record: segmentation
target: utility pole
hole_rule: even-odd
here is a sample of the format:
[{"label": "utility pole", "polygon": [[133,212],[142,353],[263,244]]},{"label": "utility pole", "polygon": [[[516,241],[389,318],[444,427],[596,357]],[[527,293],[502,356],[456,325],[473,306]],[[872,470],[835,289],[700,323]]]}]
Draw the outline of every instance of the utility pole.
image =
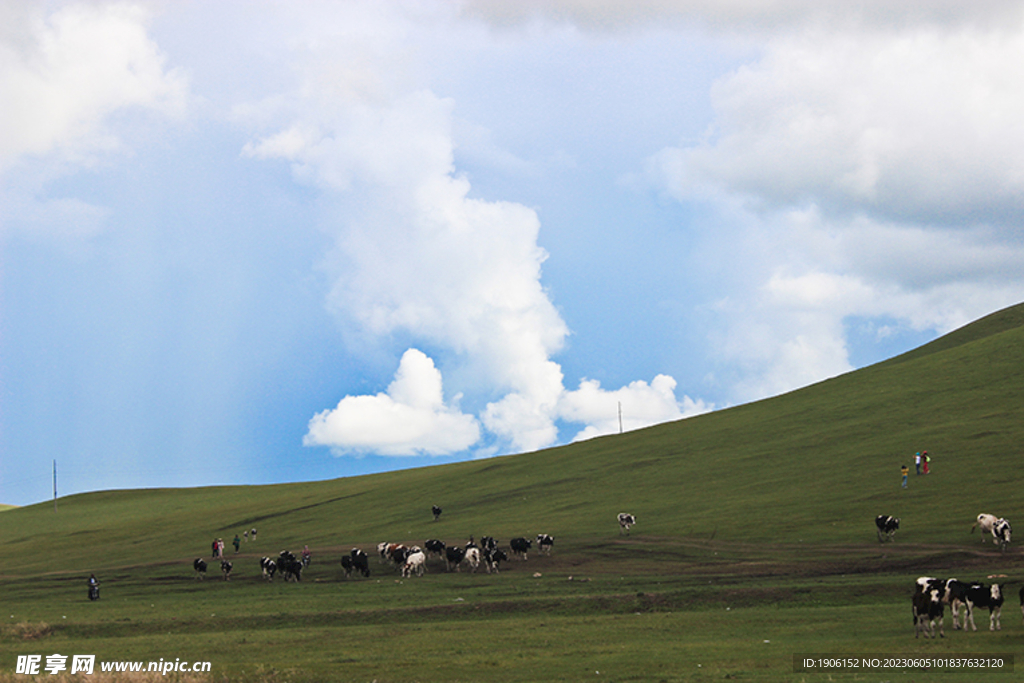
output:
[{"label": "utility pole", "polygon": [[53,479],[54,501],[54,508],[55,514],[57,511],[57,468],[56,461],[54,458],[53,463]]},{"label": "utility pole", "polygon": [[622,411],[621,400],[618,404],[618,408],[619,430],[620,435],[623,433],[622,418]]}]

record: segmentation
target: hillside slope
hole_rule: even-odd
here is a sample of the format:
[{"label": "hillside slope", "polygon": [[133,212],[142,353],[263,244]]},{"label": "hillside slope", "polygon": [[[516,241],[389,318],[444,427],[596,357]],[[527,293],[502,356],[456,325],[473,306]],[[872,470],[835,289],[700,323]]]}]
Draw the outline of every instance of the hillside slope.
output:
[{"label": "hillside slope", "polygon": [[[176,562],[208,552],[210,540],[256,526],[267,552],[309,544],[315,548],[370,547],[383,540],[420,542],[434,536],[450,541],[488,534],[503,539],[547,532],[566,548],[619,537],[615,514],[627,510],[639,517],[633,538],[700,539],[742,543],[873,544],[873,516],[892,513],[904,519],[899,543],[979,544],[968,532],[974,517],[981,511],[1024,520],[1023,475],[1017,467],[1024,432],[1024,304],[990,316],[898,358],[771,399],[655,427],[533,453],[330,481],[284,485],[100,492],[61,498],[58,513],[49,502],[0,514],[0,574],[37,567],[53,571],[131,563]],[[933,475],[911,476],[908,490],[899,488],[900,464],[911,466],[914,452],[927,449],[933,456]],[[439,523],[429,515],[432,503],[446,509]]]}]

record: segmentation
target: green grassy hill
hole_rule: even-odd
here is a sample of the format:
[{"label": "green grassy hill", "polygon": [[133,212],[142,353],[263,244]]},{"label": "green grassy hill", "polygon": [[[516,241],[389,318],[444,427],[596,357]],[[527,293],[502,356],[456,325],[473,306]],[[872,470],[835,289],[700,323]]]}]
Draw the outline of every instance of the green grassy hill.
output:
[{"label": "green grassy hill", "polygon": [[[781,396],[673,423],[528,454],[322,482],[279,485],[95,492],[62,498],[57,513],[49,502],[0,514],[0,575],[27,568],[64,572],[132,563],[176,563],[208,552],[210,540],[257,527],[265,552],[308,545],[317,548],[370,547],[383,540],[421,542],[431,536],[454,542],[485,534],[503,538],[553,533],[560,549],[591,547],[619,534],[615,514],[627,510],[639,518],[631,538],[745,544],[876,545],[873,517],[891,513],[904,519],[897,543],[978,544],[968,533],[974,517],[982,511],[1024,520],[1024,476],[1018,466],[1024,437],[1024,304],[984,318],[906,355]],[[927,449],[933,457],[933,473],[926,477],[913,475],[913,453]],[[910,488],[900,490],[900,464],[911,466]],[[431,520],[432,503],[446,510],[438,523]]]}]

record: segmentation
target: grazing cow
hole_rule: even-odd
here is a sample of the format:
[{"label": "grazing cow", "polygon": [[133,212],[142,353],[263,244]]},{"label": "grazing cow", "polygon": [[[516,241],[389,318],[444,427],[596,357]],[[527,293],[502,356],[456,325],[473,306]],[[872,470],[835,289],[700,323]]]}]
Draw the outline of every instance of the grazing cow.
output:
[{"label": "grazing cow", "polygon": [[301,574],[303,567],[302,563],[289,551],[281,551],[277,563],[277,567],[286,581],[292,580],[297,582],[301,580]]},{"label": "grazing cow", "polygon": [[485,552],[489,550],[491,551],[496,550],[498,546],[498,541],[494,538],[489,536],[485,536],[481,538],[480,545],[481,549]]},{"label": "grazing cow", "polygon": [[[508,561],[508,555],[501,549],[496,548],[484,550],[484,555],[485,567],[489,573],[498,573],[500,562],[504,561]],[[1022,597],[1022,605],[1024,605],[1024,597]],[[1024,607],[1022,607],[1022,613],[1024,613]]]},{"label": "grazing cow", "polygon": [[966,596],[969,585],[954,578],[945,580],[945,590],[943,594],[943,601],[950,606],[954,631],[961,628],[959,618],[960,608],[964,606],[965,610],[962,629],[966,630]]},{"label": "grazing cow", "polygon": [[426,555],[421,549],[417,548],[408,554],[402,567],[402,577],[409,577],[413,572],[418,576],[423,576],[426,568]]},{"label": "grazing cow", "polygon": [[1006,550],[1006,546],[1010,543],[1011,535],[1011,528],[1009,522],[1005,519],[1001,518],[996,521],[991,530],[993,538],[993,543],[997,544],[1003,552]]},{"label": "grazing cow", "polygon": [[233,564],[229,561],[225,560],[222,560],[221,565],[221,570],[223,574],[225,581],[229,580],[229,578],[233,568]]},{"label": "grazing cow", "polygon": [[438,539],[430,539],[425,542],[425,546],[426,550],[429,555],[437,555],[439,559],[444,559],[444,555],[446,544],[442,541]]},{"label": "grazing cow", "polygon": [[546,555],[550,555],[554,541],[553,537],[547,534],[538,534],[536,538],[539,552]]},{"label": "grazing cow", "polygon": [[432,512],[434,521],[438,521],[439,518],[442,513],[442,508],[436,505],[432,505]]},{"label": "grazing cow", "polygon": [[[960,608],[966,606],[966,594],[968,585],[954,578],[944,579],[923,576],[918,578],[915,583],[915,594],[927,593],[932,590],[937,590],[944,605],[949,605],[952,613],[954,631],[961,628],[959,618]],[[964,624],[966,629],[966,614],[964,615]]]},{"label": "grazing cow", "polygon": [[617,517],[620,528],[620,534],[624,532],[628,535],[629,530],[631,526],[636,524],[636,517],[629,513],[619,513]]},{"label": "grazing cow", "polygon": [[939,624],[940,636],[944,638],[943,619],[943,604],[940,589],[934,588],[915,593],[912,599],[912,611],[915,628],[915,638],[919,638],[921,631],[925,632],[926,637],[935,638],[935,621],[938,620]]},{"label": "grazing cow", "polygon": [[460,571],[460,565],[465,556],[466,552],[464,548],[457,546],[449,546],[445,548],[446,569],[450,572],[453,565],[454,565],[457,571]]},{"label": "grazing cow", "polygon": [[350,577],[353,570],[357,570],[365,577],[369,577],[370,573],[367,553],[358,548],[352,548],[349,555],[342,556],[341,560],[341,564],[345,572],[346,578]]},{"label": "grazing cow", "polygon": [[975,524],[972,525],[971,532],[973,534],[975,527],[980,529],[981,542],[985,544],[985,535],[992,532],[994,526],[998,519],[995,515],[984,513],[982,513],[977,516]]},{"label": "grazing cow", "polygon": [[880,515],[875,518],[879,542],[883,542],[887,540],[893,540],[895,533],[899,528],[900,520],[896,517],[885,515]]},{"label": "grazing cow", "polygon": [[390,563],[400,570],[403,565],[409,552],[409,548],[401,544],[394,543],[382,542],[377,547],[381,563],[386,564]]},{"label": "grazing cow", "polygon": [[367,579],[370,575],[368,556],[364,551],[358,548],[353,548],[350,553],[354,569],[360,572]]},{"label": "grazing cow", "polygon": [[398,571],[404,566],[406,559],[410,553],[411,549],[401,544],[389,544],[386,550],[386,556]]},{"label": "grazing cow", "polygon": [[469,566],[472,572],[476,572],[481,560],[481,553],[479,548],[475,546],[466,547],[464,560]]},{"label": "grazing cow", "polygon": [[203,580],[205,577],[207,569],[207,563],[201,558],[195,558],[193,565],[195,574],[193,578]]},{"label": "grazing cow", "polygon": [[510,540],[510,548],[514,555],[521,556],[522,560],[527,560],[527,552],[532,545],[532,541],[521,537]]},{"label": "grazing cow", "polygon": [[979,607],[988,607],[990,611],[990,630],[1001,630],[1001,609],[1004,599],[1001,586],[995,583],[988,586],[982,583],[972,583],[967,588],[966,596],[967,614],[964,627],[965,632],[968,621],[973,631],[977,630],[974,620],[974,608]]},{"label": "grazing cow", "polygon": [[268,557],[262,557],[259,562],[263,578],[269,581],[272,581],[274,575],[277,570],[277,566],[276,562]]}]

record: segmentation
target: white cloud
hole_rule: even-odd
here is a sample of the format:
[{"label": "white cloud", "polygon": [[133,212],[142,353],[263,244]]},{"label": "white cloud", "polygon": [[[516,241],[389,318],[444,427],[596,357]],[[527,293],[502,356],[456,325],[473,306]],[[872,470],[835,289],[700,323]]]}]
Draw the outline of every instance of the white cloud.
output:
[{"label": "white cloud", "polygon": [[566,421],[588,425],[574,437],[574,441],[620,432],[635,430],[655,424],[676,420],[710,411],[712,407],[684,396],[681,402],[675,399],[676,380],[666,375],[657,375],[650,384],[640,380],[613,391],[603,390],[597,380],[583,380],[576,391],[566,391],[559,401],[559,413]]},{"label": "white cloud", "polygon": [[830,23],[779,33],[765,43],[761,57],[720,79],[711,91],[717,119],[703,142],[663,150],[649,160],[657,185],[683,203],[703,202],[735,232],[724,249],[711,223],[704,238],[709,252],[743,274],[718,302],[710,352],[728,371],[733,401],[746,401],[786,391],[851,369],[844,322],[848,317],[893,318],[914,329],[942,333],[998,308],[1019,301],[1024,291],[1019,209],[1024,190],[1024,96],[1015,84],[1024,76],[1024,32],[1017,7],[1010,22],[997,26],[967,15],[944,21],[910,21],[890,26]]},{"label": "white cloud", "polygon": [[147,34],[148,13],[139,5],[127,3],[69,4],[47,15],[41,5],[27,10],[21,2],[0,5],[0,18],[7,22],[0,36],[0,108],[0,171],[24,155],[44,155],[60,149],[62,158],[80,162],[91,153],[116,148],[120,141],[104,122],[113,112],[128,107],[139,107],[179,115],[185,107],[186,80],[180,73],[165,68],[165,58]]},{"label": "white cloud", "polygon": [[1024,35],[1019,24],[1014,32],[968,29],[949,32],[926,28],[903,32],[807,32],[772,40],[760,61],[744,66],[715,85],[712,95],[718,115],[715,133],[703,144],[663,152],[659,157],[674,193],[683,199],[701,195],[703,188],[722,188],[776,207],[815,203],[825,214],[868,214],[883,220],[953,225],[1016,221],[1024,185],[1024,93],[1016,86],[1024,76]]},{"label": "white cloud", "polygon": [[322,411],[312,418],[303,444],[310,446],[329,446],[340,454],[349,451],[361,452],[370,451],[387,456],[441,455],[464,450],[476,443],[480,436],[479,425],[473,416],[461,413],[456,406],[444,404],[441,375],[430,358],[416,349],[408,349],[403,356],[393,381],[386,392],[370,396],[345,396],[335,409]]},{"label": "white cloud", "polygon": [[[534,450],[557,442],[559,419],[587,422],[596,415],[580,409],[569,415],[559,412],[565,394],[562,369],[552,358],[563,346],[569,330],[541,283],[541,268],[548,255],[538,244],[540,224],[536,211],[519,203],[473,198],[471,183],[454,168],[455,102],[416,84],[409,71],[417,45],[406,42],[400,51],[408,61],[383,57],[381,48],[406,32],[393,16],[381,27],[371,22],[363,28],[381,41],[362,47],[354,60],[350,42],[335,48],[318,47],[296,61],[300,82],[292,96],[268,98],[264,104],[237,109],[264,125],[276,116],[279,123],[244,147],[248,157],[289,160],[297,178],[321,188],[337,215],[326,222],[336,246],[324,265],[333,280],[328,303],[353,333],[379,339],[409,336],[442,350],[446,358],[445,375],[459,378],[458,389],[491,399],[480,413],[480,421],[505,449]],[[658,380],[658,395],[672,407],[652,411],[649,396],[630,418],[636,424],[681,416],[664,378]],[[346,398],[351,405],[391,405],[379,396]],[[470,121],[457,122],[461,131],[482,131]],[[508,166],[510,156],[487,152]],[[381,432],[381,448],[388,449],[389,434]],[[626,392],[646,395],[637,384]],[[371,447],[368,435],[361,446]]]}]

